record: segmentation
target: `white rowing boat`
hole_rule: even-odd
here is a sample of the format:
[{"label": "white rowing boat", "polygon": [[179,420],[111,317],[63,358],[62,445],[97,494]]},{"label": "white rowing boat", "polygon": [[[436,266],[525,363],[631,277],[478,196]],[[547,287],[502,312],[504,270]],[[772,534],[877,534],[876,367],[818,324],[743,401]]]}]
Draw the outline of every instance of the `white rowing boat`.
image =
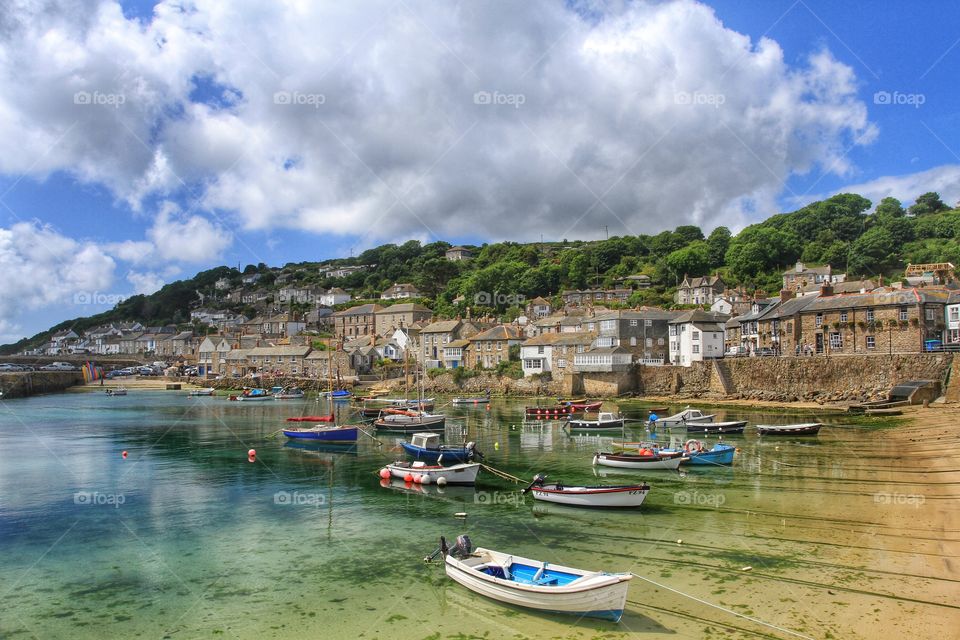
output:
[{"label": "white rowing boat", "polygon": [[[611,573],[592,571],[557,565],[483,548],[470,552],[469,538],[461,535],[450,555],[445,554],[445,568],[447,576],[474,592],[501,602],[537,610],[611,620],[618,623],[625,607],[629,583],[633,576],[628,573]],[[467,549],[462,549],[464,539]],[[446,546],[442,540],[441,548]]]},{"label": "white rowing boat", "polygon": [[447,466],[435,465],[428,465],[421,461],[407,462],[399,461],[388,464],[384,467],[392,477],[410,481],[419,484],[428,484],[435,483],[441,479],[445,480],[442,484],[475,484],[480,468],[480,463],[464,463]]},{"label": "white rowing boat", "polygon": [[677,470],[682,463],[687,462],[689,458],[674,454],[670,455],[655,453],[651,455],[642,455],[634,453],[596,453],[593,459],[593,464],[611,467],[630,469],[659,470]]},{"label": "white rowing boat", "polygon": [[534,483],[522,491],[532,493],[535,499],[543,501],[572,506],[617,508],[630,507],[640,507],[650,490],[649,485],[643,483],[638,485],[567,486],[560,483],[548,484],[543,483],[547,476],[539,474],[534,478]]}]

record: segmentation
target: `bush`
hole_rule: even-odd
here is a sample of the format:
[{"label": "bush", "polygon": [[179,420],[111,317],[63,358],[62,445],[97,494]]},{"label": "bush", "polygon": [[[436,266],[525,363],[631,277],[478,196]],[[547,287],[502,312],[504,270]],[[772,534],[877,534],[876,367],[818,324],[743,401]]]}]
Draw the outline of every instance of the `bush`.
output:
[{"label": "bush", "polygon": [[454,369],[452,374],[453,380],[457,385],[461,385],[465,381],[480,375],[479,371],[470,369],[463,367],[458,367]]},{"label": "bush", "polygon": [[496,368],[497,375],[507,377],[514,379],[519,379],[523,378],[523,371],[520,363],[516,361],[501,361]]},{"label": "bush", "polygon": [[429,369],[427,372],[428,378],[433,379],[448,372],[445,368],[436,367],[438,368]]}]

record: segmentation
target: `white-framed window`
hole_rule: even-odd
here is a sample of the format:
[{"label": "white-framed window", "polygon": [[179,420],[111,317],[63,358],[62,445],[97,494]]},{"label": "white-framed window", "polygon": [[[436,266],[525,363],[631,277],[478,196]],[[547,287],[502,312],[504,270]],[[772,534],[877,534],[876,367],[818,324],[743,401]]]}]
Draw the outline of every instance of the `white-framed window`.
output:
[{"label": "white-framed window", "polygon": [[677,335],[677,329],[676,325],[670,325],[669,328],[669,334],[671,337]]},{"label": "white-framed window", "polygon": [[700,345],[692,345],[692,353],[697,354],[701,353],[700,352]]},{"label": "white-framed window", "polygon": [[616,320],[604,320],[600,322],[600,327],[601,331],[613,331],[616,327]]},{"label": "white-framed window", "polygon": [[648,319],[646,320],[645,321],[645,327],[652,327],[652,320]]},{"label": "white-framed window", "polygon": [[831,349],[842,349],[843,345],[842,338],[842,334],[838,332],[830,334],[830,345]]},{"label": "white-framed window", "polygon": [[815,327],[817,327],[818,328],[822,326],[823,322],[823,314],[821,313],[817,313],[815,317]]},{"label": "white-framed window", "polygon": [[866,310],[866,321],[868,322],[872,322],[875,320],[875,316],[874,309],[871,308]]},{"label": "white-framed window", "polygon": [[659,346],[663,346],[665,344],[665,340],[663,337],[659,337],[661,338],[658,338],[657,342]]},{"label": "white-framed window", "polygon": [[908,308],[906,307],[900,307],[899,309],[898,318],[900,321],[904,321],[908,320]]},{"label": "white-framed window", "polygon": [[526,368],[531,369],[542,369],[542,361],[538,359],[530,359],[526,361]]},{"label": "white-framed window", "polygon": [[696,330],[692,330],[692,340],[695,341],[699,341],[700,339],[700,332]]},{"label": "white-framed window", "polygon": [[866,336],[866,349],[871,350],[875,349],[875,336],[871,335],[867,335],[869,336]]},{"label": "white-framed window", "polygon": [[934,309],[930,308],[926,308],[928,309],[925,309],[925,319],[928,321],[933,321],[934,319]]},{"label": "white-framed window", "polygon": [[565,368],[567,363],[566,359],[560,358],[562,359],[558,359],[557,363],[557,367],[560,368]]},{"label": "white-framed window", "polygon": [[846,311],[841,311],[839,321],[842,322],[847,322],[848,320],[848,312]]},{"label": "white-framed window", "polygon": [[634,319],[630,320],[630,326],[633,327],[637,327],[638,325],[638,320]]},{"label": "white-framed window", "polygon": [[584,352],[586,350],[585,349],[584,345],[580,344],[581,345],[576,345],[576,353],[578,353],[579,354]]},{"label": "white-framed window", "polygon": [[680,325],[680,329],[681,333],[685,333],[686,331],[686,325]]},{"label": "white-framed window", "polygon": [[538,346],[537,348],[537,352],[540,356],[541,355],[545,353],[545,347],[543,346]]},{"label": "white-framed window", "polygon": [[632,336],[630,339],[630,345],[632,346],[636,346],[637,344],[637,340],[636,336]]},{"label": "white-framed window", "polygon": [[284,360],[284,356],[280,355],[278,355],[277,358],[277,362],[278,364],[282,364]]},{"label": "white-framed window", "polygon": [[652,347],[653,343],[653,339],[651,338],[646,338],[645,341],[645,346],[648,348]]},{"label": "white-framed window", "polygon": [[949,320],[952,322],[956,322],[960,321],[960,308],[956,307],[951,307],[949,310]]}]

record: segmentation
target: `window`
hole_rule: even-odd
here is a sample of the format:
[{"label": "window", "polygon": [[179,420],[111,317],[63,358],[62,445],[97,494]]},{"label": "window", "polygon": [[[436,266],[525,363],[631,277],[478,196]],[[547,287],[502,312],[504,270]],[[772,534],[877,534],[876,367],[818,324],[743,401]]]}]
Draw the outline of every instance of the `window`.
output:
[{"label": "window", "polygon": [[822,326],[823,322],[823,314],[821,313],[817,313],[815,317],[815,327],[817,327],[818,328]]},{"label": "window", "polygon": [[960,321],[960,308],[956,307],[951,307],[949,310],[949,318],[951,322],[956,322]]},{"label": "window", "polygon": [[692,345],[692,353],[697,354],[699,354],[700,350],[700,346],[698,345]]},{"label": "window", "polygon": [[686,325],[681,325],[680,328],[681,333],[687,332],[686,331]]},{"label": "window", "polygon": [[537,348],[537,352],[540,356],[541,355],[545,353],[545,347],[543,346],[538,346]]},{"label": "window", "polygon": [[542,369],[542,361],[538,359],[531,359],[526,361],[526,368],[531,369]]},{"label": "window", "polygon": [[600,327],[601,331],[611,331],[615,330],[616,326],[616,320],[605,320],[600,322]]},{"label": "window", "polygon": [[875,349],[875,336],[869,335],[867,336],[866,337],[866,348],[869,350]]},{"label": "window", "polygon": [[579,353],[583,353],[585,349],[584,345],[581,344],[576,346],[576,353],[581,354]]},{"label": "window", "polygon": [[652,320],[648,319],[646,320],[645,321],[645,327],[652,327]]},{"label": "window", "polygon": [[657,342],[659,346],[663,346],[665,344],[665,340],[663,337],[659,337],[661,338],[658,338]]},{"label": "window", "polygon": [[676,325],[670,325],[669,328],[669,334],[671,337],[677,335],[677,329]]},{"label": "window", "polygon": [[830,333],[830,345],[831,349],[843,349],[842,337],[842,333]]},{"label": "window", "polygon": [[284,360],[284,358],[282,355],[278,355],[277,359],[277,363],[280,364],[282,364]]},{"label": "window", "polygon": [[630,339],[630,345],[632,346],[636,346],[637,344],[637,340],[636,336],[632,336]]},{"label": "window", "polygon": [[695,341],[699,341],[700,337],[700,332],[693,329],[692,334],[692,340]]},{"label": "window", "polygon": [[560,368],[565,368],[566,366],[566,360],[564,359],[559,359],[557,362],[557,367]]},{"label": "window", "polygon": [[498,351],[502,351],[502,347],[503,343],[501,342],[497,342],[496,349]]},{"label": "window", "polygon": [[900,307],[899,310],[898,319],[901,321],[907,321],[908,319],[908,308],[906,307]]},{"label": "window", "polygon": [[934,319],[934,309],[930,308],[926,308],[925,311],[925,319],[928,321],[933,321]]},{"label": "window", "polygon": [[631,327],[635,327],[638,326],[638,321],[634,319],[632,320],[630,320],[630,325]]},{"label": "window", "polygon": [[842,322],[847,322],[848,320],[848,312],[846,311],[841,311],[839,321]]},{"label": "window", "polygon": [[645,342],[645,346],[648,348],[652,347],[653,343],[653,339],[651,338],[646,338]]},{"label": "window", "polygon": [[866,321],[869,322],[873,322],[875,319],[875,314],[873,309],[867,309],[866,312]]},{"label": "window", "polygon": [[786,323],[786,329],[787,333],[792,333],[793,330],[792,321]]}]

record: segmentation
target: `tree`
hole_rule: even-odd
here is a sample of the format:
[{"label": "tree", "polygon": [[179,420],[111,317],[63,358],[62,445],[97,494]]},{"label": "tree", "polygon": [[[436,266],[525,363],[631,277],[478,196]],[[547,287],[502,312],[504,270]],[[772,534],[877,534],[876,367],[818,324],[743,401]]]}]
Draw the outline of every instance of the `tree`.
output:
[{"label": "tree", "polygon": [[881,227],[874,227],[866,232],[850,246],[850,256],[847,267],[850,272],[860,275],[872,275],[882,270],[884,266],[892,262],[895,258],[894,253],[895,244],[892,236],[887,230]]},{"label": "tree", "polygon": [[723,265],[726,252],[729,247],[732,234],[728,228],[724,226],[720,226],[713,230],[707,240],[708,250],[708,261],[711,268]]},{"label": "tree", "polygon": [[881,200],[876,209],[875,214],[878,218],[899,218],[904,216],[906,212],[903,208],[901,203],[898,199],[891,197],[886,197]]},{"label": "tree", "polygon": [[934,192],[927,192],[916,198],[915,203],[907,211],[914,216],[920,216],[947,210],[949,207],[942,202],[938,193]]},{"label": "tree", "polygon": [[672,252],[666,256],[665,261],[668,268],[678,278],[687,274],[697,276],[706,274],[710,267],[710,251],[708,243],[703,241],[696,241],[685,247]]}]

